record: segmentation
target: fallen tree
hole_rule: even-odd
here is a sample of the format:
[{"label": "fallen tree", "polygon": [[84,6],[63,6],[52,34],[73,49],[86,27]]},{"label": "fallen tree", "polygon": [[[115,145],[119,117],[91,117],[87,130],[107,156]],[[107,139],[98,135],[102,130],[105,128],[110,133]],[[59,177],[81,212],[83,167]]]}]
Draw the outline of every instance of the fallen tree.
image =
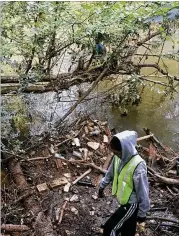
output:
[{"label": "fallen tree", "polygon": [[82,73],[80,72],[78,73],[66,73],[56,76],[50,76],[40,77],[39,82],[33,81],[28,81],[28,77],[27,79],[23,81],[24,80],[20,77],[13,77],[3,76],[1,79],[1,93],[4,94],[11,92],[17,92],[32,93],[30,92],[38,93],[42,93],[50,91],[55,91],[67,89],[74,85],[81,84],[81,83],[90,82],[90,83],[94,81],[99,72],[97,73],[91,73],[91,74],[86,72]]},{"label": "fallen tree", "polygon": [[[49,217],[46,217],[42,211],[41,207],[35,196],[29,196],[29,193],[25,198],[23,198],[25,208],[26,206],[27,211],[31,212],[35,221],[34,226],[34,231],[35,231],[37,235],[42,236],[46,235],[49,236],[53,236],[53,229],[51,221]],[[10,158],[8,162],[8,166],[9,170],[12,175],[13,179],[20,191],[21,195],[24,195],[26,191],[29,191],[29,188],[27,182],[21,169],[20,163],[14,158],[15,159]],[[12,227],[14,226],[8,227],[7,228],[5,224],[3,229],[7,230],[11,229],[12,232],[14,228],[15,230],[13,231],[17,231],[17,228],[20,229],[17,227]],[[25,229],[22,226],[22,229],[27,230],[29,230],[30,229],[25,227]],[[8,154],[6,158],[8,159]]]}]

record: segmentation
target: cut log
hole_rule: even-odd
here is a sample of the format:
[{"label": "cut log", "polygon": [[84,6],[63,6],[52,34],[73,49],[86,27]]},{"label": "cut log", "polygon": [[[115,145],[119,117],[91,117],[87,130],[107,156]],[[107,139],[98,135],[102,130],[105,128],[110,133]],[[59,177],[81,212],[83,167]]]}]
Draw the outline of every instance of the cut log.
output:
[{"label": "cut log", "polygon": [[19,232],[28,231],[30,228],[25,225],[20,225],[6,224],[2,224],[1,227],[1,229],[9,232]]}]

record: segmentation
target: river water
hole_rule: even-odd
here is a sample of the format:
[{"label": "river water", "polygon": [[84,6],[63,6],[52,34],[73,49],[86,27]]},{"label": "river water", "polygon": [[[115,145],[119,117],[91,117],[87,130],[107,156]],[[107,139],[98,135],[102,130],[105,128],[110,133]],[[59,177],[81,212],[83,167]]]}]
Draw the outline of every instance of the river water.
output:
[{"label": "river water", "polygon": [[[115,128],[119,132],[126,129],[135,130],[139,133],[139,136],[145,135],[142,128],[147,127],[166,145],[179,152],[179,90],[174,93],[173,99],[163,93],[163,86],[157,85],[151,87],[149,83],[145,88],[142,95],[142,103],[138,106],[130,107],[128,115],[124,117],[121,116],[120,109],[116,107],[112,107],[108,101],[101,100],[101,97],[97,95],[111,86],[110,80],[100,83],[93,93],[89,96],[87,101],[79,105],[75,112],[73,113],[73,117],[79,117],[79,114],[83,115],[86,114],[93,113],[93,117],[96,118],[108,121],[111,128]],[[68,90],[58,94],[51,92],[40,94],[25,94],[23,98],[30,113],[32,120],[30,131],[32,135],[39,134],[45,130],[50,130],[48,129],[67,112],[70,107],[78,98],[78,93],[79,87],[73,86]],[[170,73],[174,75],[179,74],[179,67],[178,62],[172,60],[164,59]],[[172,48],[171,43],[165,42],[163,53],[176,53],[179,48]],[[12,100],[7,96],[2,96],[2,112],[6,103]],[[68,62],[68,58],[65,58],[64,67],[60,62],[61,67],[61,71],[66,72]],[[157,61],[158,57],[149,57],[144,63],[153,63]],[[2,119],[2,124],[5,123],[7,127],[7,121],[10,117],[6,112]],[[142,70],[142,74],[147,75],[154,71],[150,68]],[[89,88],[90,84],[82,84],[80,89],[85,90]],[[160,80],[156,76],[149,79]],[[141,48],[138,53],[145,51]],[[162,59],[160,63],[163,68]],[[163,78],[162,82],[166,82]],[[96,95],[96,98],[91,98]],[[133,59],[137,61],[137,58]]]}]

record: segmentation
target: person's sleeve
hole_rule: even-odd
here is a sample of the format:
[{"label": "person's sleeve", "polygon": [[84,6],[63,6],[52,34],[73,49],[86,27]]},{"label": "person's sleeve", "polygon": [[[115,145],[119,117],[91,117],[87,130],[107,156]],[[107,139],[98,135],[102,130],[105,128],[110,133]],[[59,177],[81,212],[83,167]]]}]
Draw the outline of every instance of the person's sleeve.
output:
[{"label": "person's sleeve", "polygon": [[137,197],[137,198],[139,205],[139,207],[138,216],[142,218],[142,217],[146,217],[146,213],[150,210],[149,190],[149,187],[147,173],[147,167],[145,162],[141,162],[136,169],[134,173],[134,178],[133,176],[135,189]]},{"label": "person's sleeve", "polygon": [[100,183],[100,188],[104,188],[113,180],[114,174],[114,156],[113,159],[104,177],[104,179],[103,177]]}]

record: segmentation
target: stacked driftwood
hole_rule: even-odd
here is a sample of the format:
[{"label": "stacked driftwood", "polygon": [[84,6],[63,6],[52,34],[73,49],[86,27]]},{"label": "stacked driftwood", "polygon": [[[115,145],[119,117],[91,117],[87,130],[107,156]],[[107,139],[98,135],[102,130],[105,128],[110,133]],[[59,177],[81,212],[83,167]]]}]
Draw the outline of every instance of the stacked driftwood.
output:
[{"label": "stacked driftwood", "polygon": [[[80,119],[69,129],[64,134],[57,137],[51,137],[47,140],[43,140],[43,147],[34,148],[38,145],[30,147],[20,154],[4,151],[5,160],[9,171],[13,180],[13,186],[16,186],[18,195],[15,199],[7,197],[7,190],[2,191],[2,207],[3,215],[1,229],[3,233],[14,235],[42,235],[58,235],[61,229],[61,224],[65,218],[65,212],[71,203],[71,212],[76,215],[79,214],[73,203],[78,202],[79,196],[74,191],[74,186],[86,186],[94,188],[96,192],[91,196],[95,201],[97,197],[96,191],[100,180],[106,171],[112,158],[112,154],[109,150],[109,142],[112,135],[115,131],[111,131],[107,123],[88,118],[84,120]],[[152,185],[157,186],[158,192],[163,191],[178,200],[179,192],[179,177],[177,176],[176,163],[178,154],[173,151],[162,144],[149,130],[145,128],[145,136],[137,138],[138,143],[137,148],[142,157],[146,160],[148,167],[149,180]],[[62,199],[60,207],[56,207],[53,218],[47,213],[49,209],[43,208],[43,204],[49,193],[53,194],[56,189],[60,189],[59,195]],[[165,222],[170,222],[170,227],[179,228],[179,221],[177,218],[163,217],[152,214],[148,217],[148,224],[158,224]],[[15,208],[16,204],[23,207],[27,218],[19,217],[19,224],[15,225],[13,221],[8,218],[11,214],[11,211]],[[144,229],[139,229],[141,235],[149,235],[144,233]],[[69,230],[67,227],[64,235],[68,235]],[[155,204],[153,204],[151,209],[156,210]],[[145,147],[140,144],[145,142]],[[167,205],[158,208],[163,209]],[[93,176],[92,180],[87,177]],[[66,193],[69,197],[64,197]],[[31,177],[27,177],[30,173]],[[155,198],[151,200],[155,202]],[[55,208],[51,205],[50,208]]]}]

